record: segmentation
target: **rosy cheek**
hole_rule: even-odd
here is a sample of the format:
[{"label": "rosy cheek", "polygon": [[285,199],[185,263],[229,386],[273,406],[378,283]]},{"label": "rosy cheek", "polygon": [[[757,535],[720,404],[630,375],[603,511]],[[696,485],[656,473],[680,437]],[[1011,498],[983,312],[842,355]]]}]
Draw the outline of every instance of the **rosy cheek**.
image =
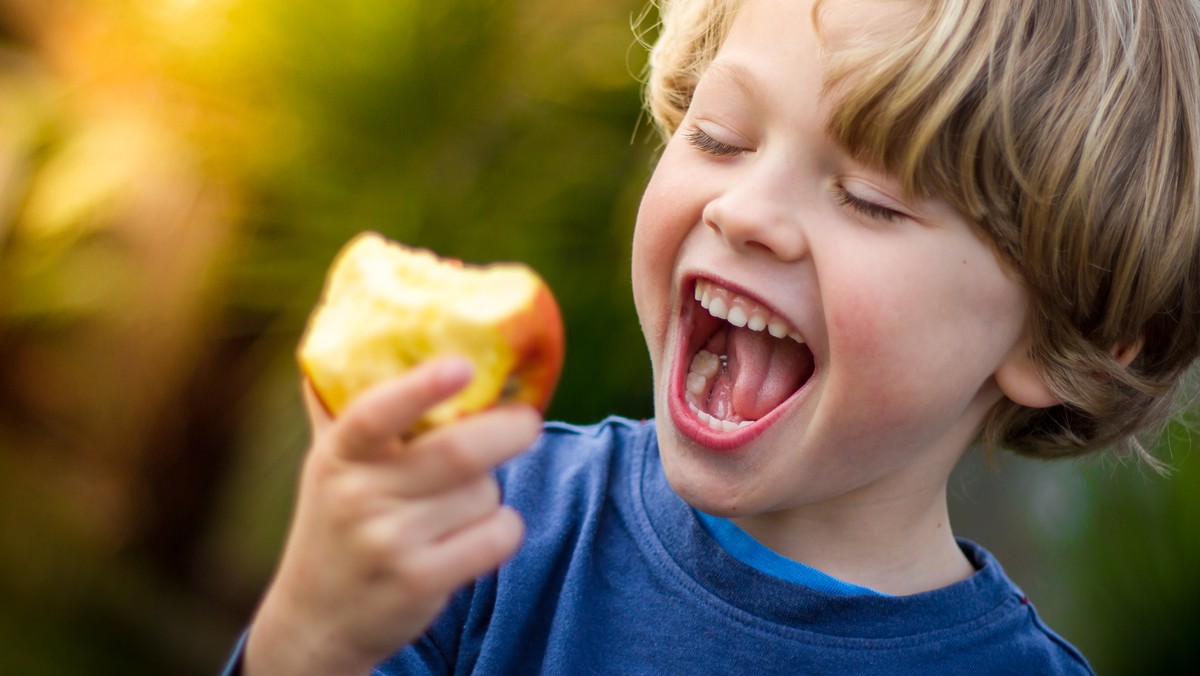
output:
[{"label": "rosy cheek", "polygon": [[825,298],[826,318],[831,360],[841,367],[852,367],[857,364],[869,365],[873,368],[888,365],[888,357],[895,347],[897,316],[891,299],[876,293],[861,293],[849,287],[843,287],[834,298],[828,293]]},{"label": "rosy cheek", "polygon": [[662,284],[661,275],[656,274],[655,270],[662,270],[664,262],[661,232],[656,229],[654,217],[646,219],[640,219],[634,234],[632,253],[632,281],[635,302],[639,304],[650,303],[655,289]]},{"label": "rosy cheek", "polygon": [[923,394],[922,379],[913,376],[924,347],[919,344],[921,331],[911,332],[912,312],[904,310],[899,299],[884,292],[878,286],[873,293],[843,293],[826,316],[829,344],[830,394],[838,399],[841,406],[850,406],[849,411],[856,411],[864,428],[902,424]]},{"label": "rosy cheek", "polygon": [[637,216],[633,242],[635,274],[648,275],[668,264],[676,251],[669,240],[686,217],[686,205],[681,201],[679,189],[673,185],[672,174],[660,166],[645,190]]},{"label": "rosy cheek", "polygon": [[650,342],[660,344],[665,339],[666,327],[666,317],[662,314],[670,305],[669,294],[674,257],[678,252],[678,241],[672,241],[673,233],[680,216],[676,207],[664,192],[662,182],[655,179],[647,189],[637,217],[632,250],[632,287],[635,305],[644,332]]}]

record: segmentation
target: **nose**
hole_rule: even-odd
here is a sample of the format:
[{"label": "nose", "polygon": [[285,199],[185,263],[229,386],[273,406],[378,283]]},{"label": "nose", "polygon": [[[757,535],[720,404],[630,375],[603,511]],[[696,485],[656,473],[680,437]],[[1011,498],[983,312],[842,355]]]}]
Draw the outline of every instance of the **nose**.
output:
[{"label": "nose", "polygon": [[782,178],[787,172],[757,171],[743,177],[706,204],[702,212],[703,223],[721,236],[731,248],[746,253],[755,252],[766,253],[782,261],[793,261],[801,259],[809,253],[809,246],[803,227],[803,207],[794,188],[786,184]]}]

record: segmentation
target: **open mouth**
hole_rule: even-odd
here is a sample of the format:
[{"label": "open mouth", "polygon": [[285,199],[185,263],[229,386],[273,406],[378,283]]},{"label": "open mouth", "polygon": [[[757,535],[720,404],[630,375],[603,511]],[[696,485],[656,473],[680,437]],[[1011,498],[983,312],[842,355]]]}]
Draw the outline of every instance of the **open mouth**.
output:
[{"label": "open mouth", "polygon": [[683,342],[675,372],[674,417],[691,423],[680,426],[698,441],[709,442],[714,434],[724,437],[757,436],[750,430],[766,422],[811,379],[815,369],[814,359],[801,334],[781,316],[759,301],[705,279],[696,279],[694,289],[695,302],[686,302],[682,317]]}]

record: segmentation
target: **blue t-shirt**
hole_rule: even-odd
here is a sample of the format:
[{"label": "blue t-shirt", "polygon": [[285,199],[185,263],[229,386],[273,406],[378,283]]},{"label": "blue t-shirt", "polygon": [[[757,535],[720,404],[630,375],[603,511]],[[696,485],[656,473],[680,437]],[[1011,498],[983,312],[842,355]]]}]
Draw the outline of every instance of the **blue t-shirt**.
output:
[{"label": "blue t-shirt", "polygon": [[891,596],[845,588],[823,589],[764,572],[722,549],[692,509],[672,491],[661,468],[653,423],[612,418],[589,428],[550,423],[533,450],[496,470],[506,501],[520,511],[527,523],[526,543],[496,574],[485,576],[455,595],[443,614],[417,643],[400,651],[377,667],[375,674],[773,674],[1092,674],[1082,655],[1041,623],[1033,607],[986,550],[963,539],[959,544],[978,571],[970,578],[941,589],[909,596]]}]

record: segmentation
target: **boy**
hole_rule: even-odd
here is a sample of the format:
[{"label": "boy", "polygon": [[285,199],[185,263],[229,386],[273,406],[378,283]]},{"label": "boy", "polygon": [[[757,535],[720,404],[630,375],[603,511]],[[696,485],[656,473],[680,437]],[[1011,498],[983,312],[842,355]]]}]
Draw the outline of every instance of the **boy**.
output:
[{"label": "boy", "polygon": [[431,362],[365,395],[333,423],[311,405],[315,434],[287,547],[245,644],[245,674],[462,672],[741,673],[1090,673],[1085,658],[1049,630],[985,549],[951,535],[944,493],[950,470],[976,438],[1039,457],[1073,455],[1116,444],[1141,452],[1131,435],[1165,417],[1177,382],[1198,350],[1199,11],[1183,0],[1117,3],[1100,0],[817,0],[682,0],[662,3],[663,31],[651,57],[648,102],[668,140],[639,212],[632,260],[634,299],[653,365],[656,420],[643,424],[614,418],[594,427],[545,426],[526,408],[498,408],[401,444],[400,434],[426,408],[466,383],[470,369],[455,358]]}]

